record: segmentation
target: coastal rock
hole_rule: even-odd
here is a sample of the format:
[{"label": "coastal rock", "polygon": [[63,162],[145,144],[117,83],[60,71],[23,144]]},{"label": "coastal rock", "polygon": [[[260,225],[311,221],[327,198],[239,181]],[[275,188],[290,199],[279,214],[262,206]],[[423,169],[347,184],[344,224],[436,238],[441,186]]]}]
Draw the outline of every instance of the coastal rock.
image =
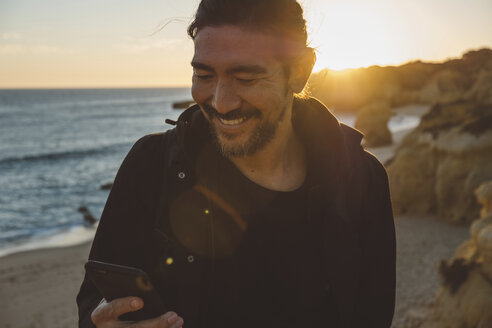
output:
[{"label": "coastal rock", "polygon": [[477,240],[478,251],[481,257],[482,263],[481,270],[483,274],[487,276],[487,278],[492,280],[492,225],[488,225],[481,230],[478,235]]},{"label": "coastal rock", "polygon": [[469,87],[469,78],[463,75],[463,74],[456,70],[444,69],[433,76],[429,82],[419,91],[418,102],[430,104],[439,103],[447,103],[455,101],[461,98],[463,94]]},{"label": "coastal rock", "polygon": [[405,138],[399,146],[394,157],[387,168],[389,177],[390,187],[393,206],[394,210],[397,215],[409,212],[413,213],[424,214],[435,211],[436,205],[435,182],[436,178],[435,174],[438,162],[436,152],[425,139],[413,132]]},{"label": "coastal rock", "polygon": [[101,191],[102,190],[111,190],[111,189],[113,185],[113,183],[107,183],[100,186]]},{"label": "coastal rock", "polygon": [[489,213],[480,218],[481,219],[476,220],[471,224],[470,229],[470,233],[472,241],[476,244],[478,240],[478,235],[481,231],[483,229],[487,226],[492,224],[492,212],[489,212]]},{"label": "coastal rock", "polygon": [[86,206],[81,206],[78,208],[78,212],[80,212],[83,216],[83,218],[86,224],[89,224],[90,226],[94,225],[97,221],[90,211]]},{"label": "coastal rock", "polygon": [[454,295],[447,287],[441,287],[437,293],[434,305],[434,310],[429,321],[423,324],[420,328],[488,328],[492,326],[492,311],[490,311],[492,304],[492,286],[486,278],[476,269],[472,269],[467,275],[467,279]]},{"label": "coastal rock", "polygon": [[[455,253],[455,257],[450,261],[442,261],[440,268],[440,273],[444,283],[437,293],[432,314],[422,327],[431,328],[492,327],[492,278],[492,211],[483,211],[484,216],[473,223],[470,229],[471,239],[462,244]],[[481,186],[478,190],[484,190]]]},{"label": "coastal rock", "polygon": [[391,66],[381,67],[377,66],[341,71],[333,71],[326,69],[312,75],[309,80],[309,88],[312,95],[337,112],[350,112],[355,113],[366,106],[379,101],[388,101],[392,107],[398,107],[410,104],[426,104],[447,103],[456,101],[462,98],[469,100],[474,100],[480,103],[490,103],[491,84],[492,64],[492,49],[484,49],[468,51],[461,58],[449,60],[443,63],[427,63],[419,61],[411,62],[397,67]]},{"label": "coastal rock", "polygon": [[465,224],[469,223],[478,216],[479,206],[473,196],[473,192],[482,182],[492,179],[492,114],[492,105],[482,105],[470,101],[461,100],[448,104],[435,104],[427,114],[423,116],[419,125],[416,129],[406,136],[395,152],[395,156],[388,167],[389,177],[394,209],[397,214],[408,212],[417,213],[437,213],[438,218],[452,223]]},{"label": "coastal rock", "polygon": [[358,113],[356,118],[355,127],[364,133],[364,141],[366,146],[371,147],[375,147],[388,145],[392,143],[392,135],[388,127],[388,123],[391,113],[391,109],[389,103],[385,102],[376,102],[362,108]]},{"label": "coastal rock", "polygon": [[472,87],[469,89],[465,95],[465,98],[468,99],[474,100],[477,102],[487,104],[492,104],[492,59],[489,63],[489,65],[481,70],[480,71],[476,80]]},{"label": "coastal rock", "polygon": [[475,195],[477,198],[478,203],[482,205],[482,216],[484,216],[489,213],[492,213],[492,181],[486,183],[484,183],[475,191]]}]

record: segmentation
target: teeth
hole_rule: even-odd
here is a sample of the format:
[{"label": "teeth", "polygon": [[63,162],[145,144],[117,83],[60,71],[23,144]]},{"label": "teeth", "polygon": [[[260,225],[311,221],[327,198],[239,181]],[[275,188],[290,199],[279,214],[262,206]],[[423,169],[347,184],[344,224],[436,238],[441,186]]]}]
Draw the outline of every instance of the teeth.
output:
[{"label": "teeth", "polygon": [[226,125],[236,125],[241,123],[245,121],[245,119],[244,117],[242,118],[231,120],[227,120],[220,118],[219,119],[221,122],[222,123]]}]

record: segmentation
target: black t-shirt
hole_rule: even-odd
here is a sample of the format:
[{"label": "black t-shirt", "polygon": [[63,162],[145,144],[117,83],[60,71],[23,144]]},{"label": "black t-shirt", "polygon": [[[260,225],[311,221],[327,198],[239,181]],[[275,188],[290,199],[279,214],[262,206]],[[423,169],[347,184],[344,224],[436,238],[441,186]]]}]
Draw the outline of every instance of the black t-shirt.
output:
[{"label": "black t-shirt", "polygon": [[316,227],[308,222],[308,180],[298,189],[291,192],[279,192],[266,189],[247,179],[232,163],[217,152],[211,143],[205,147],[197,163],[198,182],[193,192],[200,195],[191,196],[187,203],[188,211],[195,220],[196,233],[186,239],[190,242],[186,245],[205,259],[204,282],[201,294],[203,307],[200,316],[206,327],[330,327],[333,323],[333,305],[330,295],[325,290],[322,269],[321,239],[313,238]]}]

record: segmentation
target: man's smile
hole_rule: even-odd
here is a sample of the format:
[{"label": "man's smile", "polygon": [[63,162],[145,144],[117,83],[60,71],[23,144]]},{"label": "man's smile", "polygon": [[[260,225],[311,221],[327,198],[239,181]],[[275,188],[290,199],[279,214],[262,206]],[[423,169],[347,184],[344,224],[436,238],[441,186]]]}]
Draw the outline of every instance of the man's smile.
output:
[{"label": "man's smile", "polygon": [[236,119],[228,120],[222,118],[218,118],[219,121],[223,124],[229,126],[233,126],[238,125],[246,121],[248,119],[245,117],[244,117]]},{"label": "man's smile", "polygon": [[216,109],[209,105],[203,104],[202,107],[210,120],[216,122],[214,125],[221,130],[230,131],[235,130],[241,128],[250,122],[252,118],[256,118],[261,119],[262,114],[259,110],[254,108],[244,109],[239,109],[233,110],[225,114],[219,113]]}]

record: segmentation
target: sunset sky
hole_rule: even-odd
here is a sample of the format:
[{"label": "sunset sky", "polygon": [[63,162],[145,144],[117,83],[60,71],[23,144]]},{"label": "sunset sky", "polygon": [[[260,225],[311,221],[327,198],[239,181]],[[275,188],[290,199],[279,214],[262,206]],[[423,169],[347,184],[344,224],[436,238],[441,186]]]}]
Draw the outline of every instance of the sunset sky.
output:
[{"label": "sunset sky", "polygon": [[[191,0],[0,0],[0,88],[54,87],[152,87],[189,86],[191,78],[190,62],[193,52],[193,44],[185,33],[199,0]],[[395,65],[412,60],[440,61],[450,57],[460,57],[466,50],[492,46],[492,1],[488,0],[394,0],[390,1],[378,0],[304,0],[305,13],[308,20],[311,44],[318,49],[318,60],[315,71],[326,67],[334,69],[354,68],[375,65]],[[161,31],[152,35],[165,22],[169,23]]]}]

